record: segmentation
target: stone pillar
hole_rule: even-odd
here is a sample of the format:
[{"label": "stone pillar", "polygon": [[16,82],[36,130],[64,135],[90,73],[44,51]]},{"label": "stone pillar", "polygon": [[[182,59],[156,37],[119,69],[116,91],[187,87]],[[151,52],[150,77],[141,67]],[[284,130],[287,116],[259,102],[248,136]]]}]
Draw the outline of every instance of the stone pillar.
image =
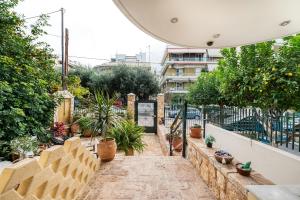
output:
[{"label": "stone pillar", "polygon": [[157,124],[159,124],[159,123],[162,117],[163,119],[164,117],[164,95],[165,94],[161,93],[157,95]]},{"label": "stone pillar", "polygon": [[67,125],[72,123],[73,121],[74,103],[74,97],[69,91],[65,90],[63,91],[59,91],[54,94],[63,98],[59,105],[58,106],[55,110],[54,117],[54,123],[57,122],[63,122]]},{"label": "stone pillar", "polygon": [[132,119],[134,122],[135,118],[135,105],[136,95],[132,93],[131,93],[127,95],[127,111],[129,119]]}]

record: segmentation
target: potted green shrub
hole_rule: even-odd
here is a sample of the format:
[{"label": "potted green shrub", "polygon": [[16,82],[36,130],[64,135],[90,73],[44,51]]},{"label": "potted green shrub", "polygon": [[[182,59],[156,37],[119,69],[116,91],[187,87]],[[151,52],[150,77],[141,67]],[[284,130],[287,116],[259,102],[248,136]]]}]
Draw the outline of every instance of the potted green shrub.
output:
[{"label": "potted green shrub", "polygon": [[173,132],[172,139],[172,144],[174,148],[175,151],[180,152],[182,149],[182,142],[183,144],[182,136],[182,132],[181,130],[177,130],[174,134]]},{"label": "potted green shrub", "polygon": [[82,117],[80,113],[79,112],[75,112],[75,114],[73,116],[73,123],[72,123],[70,128],[72,135],[74,135],[78,133],[79,133],[80,127],[79,123],[78,125],[78,120]]},{"label": "potted green shrub", "polygon": [[205,139],[205,142],[208,148],[212,148],[213,143],[216,141],[214,137],[212,135],[208,135]]},{"label": "potted green shrub", "polygon": [[10,144],[10,147],[12,151],[12,153],[19,155],[19,159],[23,159],[27,157],[36,155],[38,150],[38,142],[36,138],[31,136],[21,136],[12,140]]},{"label": "potted green shrub", "polygon": [[201,125],[197,124],[194,124],[190,129],[190,137],[195,138],[202,138],[201,129],[202,128]]},{"label": "potted green shrub", "polygon": [[245,176],[249,176],[252,170],[251,166],[251,162],[248,162],[244,163],[237,163],[236,166],[237,172],[241,175]]},{"label": "potted green shrub", "polygon": [[91,137],[92,135],[93,130],[92,132],[93,126],[92,128],[93,121],[92,117],[86,116],[84,116],[82,117],[76,121],[74,122],[77,124],[78,124],[81,130],[83,136],[86,137]]},{"label": "potted green shrub", "polygon": [[144,132],[144,128],[136,125],[134,121],[128,120],[123,120],[119,125],[114,127],[110,132],[110,136],[114,138],[116,142],[117,146],[118,149],[121,150],[125,151],[125,155],[129,156],[134,155],[134,151],[141,152],[144,150],[145,144],[142,139],[143,134]]},{"label": "potted green shrub", "polygon": [[93,131],[93,137],[99,135],[103,136],[102,137],[102,138],[97,146],[97,153],[101,160],[106,162],[114,159],[116,152],[117,146],[114,138],[108,137],[108,134],[114,126],[117,126],[120,120],[120,117],[114,112],[113,111],[113,106],[116,101],[117,101],[118,97],[114,95],[110,98],[108,94],[104,94],[104,92],[96,92],[94,96],[95,100],[95,104],[93,107],[92,123]]}]

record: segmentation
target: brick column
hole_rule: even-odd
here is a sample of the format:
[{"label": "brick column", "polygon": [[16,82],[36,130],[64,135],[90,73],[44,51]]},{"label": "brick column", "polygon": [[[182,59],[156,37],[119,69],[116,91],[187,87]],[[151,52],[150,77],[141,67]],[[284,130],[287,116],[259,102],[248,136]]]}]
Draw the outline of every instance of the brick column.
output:
[{"label": "brick column", "polygon": [[157,124],[159,124],[160,119],[164,117],[164,95],[165,94],[161,93],[157,95]]},{"label": "brick column", "polygon": [[128,117],[134,121],[135,117],[135,105],[136,95],[132,93],[131,93],[127,95],[127,109]]}]

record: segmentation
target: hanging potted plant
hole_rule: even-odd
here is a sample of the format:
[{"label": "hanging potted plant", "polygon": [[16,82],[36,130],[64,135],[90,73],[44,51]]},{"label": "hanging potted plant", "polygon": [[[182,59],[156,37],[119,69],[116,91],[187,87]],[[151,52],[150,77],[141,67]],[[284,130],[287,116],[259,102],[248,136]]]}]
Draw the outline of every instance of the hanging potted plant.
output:
[{"label": "hanging potted plant", "polygon": [[125,155],[130,156],[134,155],[134,151],[141,152],[144,150],[145,144],[142,139],[143,134],[144,132],[144,128],[136,125],[133,121],[127,120],[123,120],[119,125],[112,128],[111,133],[110,131],[110,136],[114,138],[116,142],[117,146],[118,149],[121,150],[125,151]]},{"label": "hanging potted plant", "polygon": [[205,142],[208,148],[212,148],[213,143],[216,141],[214,137],[212,135],[208,135],[205,139]]},{"label": "hanging potted plant", "polygon": [[174,148],[175,151],[180,152],[182,149],[182,142],[183,144],[182,136],[182,132],[181,130],[177,130],[172,136],[172,144]]},{"label": "hanging potted plant", "polygon": [[190,129],[190,137],[195,138],[202,138],[201,129],[202,128],[201,125],[197,124],[194,124]]},{"label": "hanging potted plant", "polygon": [[109,133],[113,127],[118,125],[120,118],[114,111],[113,113],[113,106],[116,101],[118,98],[115,94],[111,99],[108,94],[104,94],[103,92],[96,92],[94,98],[95,96],[95,104],[93,108],[93,120],[92,124],[93,130],[93,137],[94,137],[101,134],[102,138],[97,146],[97,153],[101,160],[106,162],[114,159],[116,152],[117,146],[114,138],[108,137]]}]

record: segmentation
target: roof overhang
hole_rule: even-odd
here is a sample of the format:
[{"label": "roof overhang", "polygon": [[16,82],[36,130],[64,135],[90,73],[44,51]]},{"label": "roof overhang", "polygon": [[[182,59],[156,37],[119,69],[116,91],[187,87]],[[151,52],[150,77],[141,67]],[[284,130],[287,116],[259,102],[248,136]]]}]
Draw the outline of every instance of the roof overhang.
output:
[{"label": "roof overhang", "polygon": [[[232,47],[266,41],[294,34],[300,32],[300,16],[299,12],[300,4],[300,0],[199,0],[113,0],[117,6],[127,18],[143,31],[160,40],[171,44],[188,47],[205,48],[217,48]],[[208,45],[210,41],[214,43],[210,46]]]}]

